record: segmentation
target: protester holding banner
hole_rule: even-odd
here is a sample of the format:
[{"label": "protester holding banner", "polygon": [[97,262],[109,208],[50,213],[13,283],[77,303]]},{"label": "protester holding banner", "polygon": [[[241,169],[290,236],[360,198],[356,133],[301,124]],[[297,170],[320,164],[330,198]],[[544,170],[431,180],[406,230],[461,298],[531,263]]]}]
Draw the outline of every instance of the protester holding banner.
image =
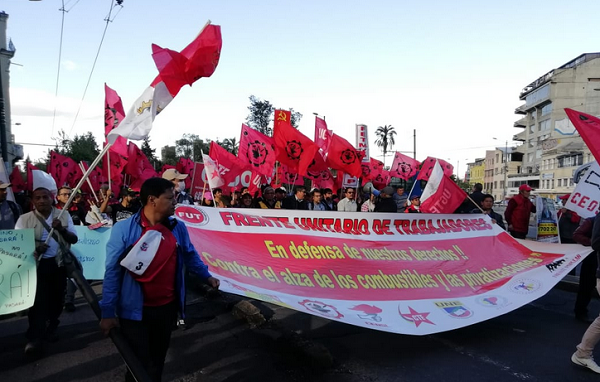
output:
[{"label": "protester holding banner", "polygon": [[308,204],[308,209],[311,210],[322,211],[326,211],[326,209],[325,204],[324,204],[322,199],[323,197],[320,189],[315,188],[311,191],[310,196],[311,196],[311,200]]},{"label": "protester holding banner", "polygon": [[[100,303],[102,314],[100,327],[106,335],[116,326],[120,326],[122,332],[132,349],[146,369],[152,380],[160,381],[167,351],[169,346],[172,328],[179,311],[183,318],[185,302],[184,265],[186,270],[196,274],[211,287],[218,289],[220,282],[211,275],[190,241],[187,228],[173,217],[176,203],[173,184],[168,180],[161,178],[151,178],[142,183],[140,196],[143,207],[141,211],[130,218],[117,224],[113,228],[107,247],[106,268],[103,287],[103,298]],[[134,380],[128,371],[127,380]],[[125,269],[123,264],[133,264]],[[144,258],[145,262],[137,261]]]},{"label": "protester holding banner", "polygon": [[281,207],[281,202],[275,199],[275,190],[271,187],[269,186],[265,188],[263,192],[263,196],[262,200],[258,203],[259,207],[263,209],[280,209]]},{"label": "protester holding banner", "polygon": [[[600,316],[598,316],[590,325],[584,334],[580,344],[577,345],[577,350],[571,357],[572,362],[578,365],[586,367],[595,372],[600,374],[600,366],[593,360],[593,350],[600,340]],[[600,214],[595,217],[590,219],[594,219],[591,238],[591,246],[594,251],[596,256],[600,251]],[[596,274],[596,287],[600,294],[600,270]]]},{"label": "protester holding banner", "polygon": [[381,190],[379,197],[380,197],[376,204],[374,211],[377,212],[397,212],[398,204],[393,200],[394,195],[398,195],[398,193],[394,191],[393,187],[387,186]]},{"label": "protester holding banner", "polygon": [[[15,225],[15,229],[33,228],[34,230],[36,244],[34,256],[38,259],[36,292],[34,305],[28,310],[29,326],[27,333],[28,342],[25,348],[25,353],[29,355],[40,355],[42,348],[42,339],[51,341],[57,340],[56,331],[60,321],[58,319],[62,311],[66,284],[66,273],[63,264],[63,254],[69,250],[70,246],[78,241],[70,214],[62,214],[59,219],[60,211],[53,207],[54,196],[47,188],[37,188],[33,193],[33,202],[35,210],[21,216]],[[52,228],[54,232],[47,245],[45,243]]]},{"label": "protester holding banner", "polygon": [[323,190],[322,188],[322,193],[324,200],[323,199],[326,211],[337,211],[337,204],[333,198],[333,191],[329,188],[324,188]]},{"label": "protester holding banner", "polygon": [[529,199],[532,188],[526,184],[524,184],[519,187],[519,193],[509,200],[507,208],[505,212],[505,216],[509,232],[514,238],[525,239],[527,235],[529,226],[530,214],[536,212],[536,207]]},{"label": "protester holding banner", "polygon": [[405,212],[405,210],[407,206],[408,196],[405,192],[405,191],[404,187],[400,186],[396,189],[396,191],[393,195],[393,199],[397,206],[397,212]]},{"label": "protester holding banner", "polygon": [[14,201],[7,200],[8,188],[12,185],[9,183],[2,183],[0,186],[0,212],[1,216],[0,223],[0,229],[13,229],[18,219],[21,214],[21,209]]},{"label": "protester holding banner", "polygon": [[337,211],[350,212],[357,212],[358,207],[357,203],[355,199],[355,188],[347,187],[344,192],[345,197],[337,203]]},{"label": "protester holding banner", "polygon": [[502,216],[494,211],[493,212],[492,206],[493,208],[494,199],[492,195],[488,194],[483,194],[480,205],[481,209],[477,208],[471,210],[471,213],[478,213],[476,214],[482,213],[487,214],[492,220],[492,222],[498,225],[503,229],[506,230]]},{"label": "protester holding banner", "polygon": [[305,199],[306,191],[306,187],[298,185],[294,187],[294,195],[288,197],[283,200],[282,207],[283,209],[296,210],[308,210],[308,204]]}]

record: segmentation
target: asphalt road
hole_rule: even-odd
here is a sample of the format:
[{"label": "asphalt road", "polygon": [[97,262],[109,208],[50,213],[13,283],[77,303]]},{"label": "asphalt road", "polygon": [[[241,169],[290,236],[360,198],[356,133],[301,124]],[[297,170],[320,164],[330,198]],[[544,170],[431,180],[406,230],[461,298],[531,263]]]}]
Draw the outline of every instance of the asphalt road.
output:
[{"label": "asphalt road", "polygon": [[[263,327],[251,329],[248,324],[231,315],[231,306],[240,299],[230,295],[210,301],[195,296],[188,300],[188,328],[175,330],[164,373],[164,381],[451,381],[598,381],[600,376],[570,363],[570,357],[588,325],[575,320],[572,315],[575,293],[555,289],[541,299],[503,316],[459,330],[422,337],[399,335],[350,326],[267,304],[258,304],[268,321]],[[124,364],[111,342],[100,335],[95,317],[80,297],[77,312],[63,314],[59,342],[46,346],[46,356],[36,361],[28,361],[23,354],[26,317],[15,317],[0,321],[0,381],[108,381],[123,380]],[[591,313],[597,314],[600,310],[599,301],[593,301],[590,307]],[[332,356],[333,364],[328,368],[320,367],[327,358]]]}]

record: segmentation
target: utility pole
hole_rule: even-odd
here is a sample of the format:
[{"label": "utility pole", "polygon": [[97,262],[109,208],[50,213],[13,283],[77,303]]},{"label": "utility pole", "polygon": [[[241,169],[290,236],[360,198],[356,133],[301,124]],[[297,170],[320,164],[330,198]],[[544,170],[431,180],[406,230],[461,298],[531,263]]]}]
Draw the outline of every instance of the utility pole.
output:
[{"label": "utility pole", "polygon": [[508,154],[507,143],[508,141],[506,139],[505,144],[505,154],[504,173],[504,186],[503,195],[505,201],[507,197],[507,182],[508,162]]}]

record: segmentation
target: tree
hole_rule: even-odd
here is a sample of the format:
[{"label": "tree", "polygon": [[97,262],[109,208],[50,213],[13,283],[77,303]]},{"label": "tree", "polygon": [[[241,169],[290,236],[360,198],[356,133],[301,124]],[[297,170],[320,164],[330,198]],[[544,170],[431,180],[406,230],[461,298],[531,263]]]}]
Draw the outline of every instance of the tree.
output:
[{"label": "tree", "polygon": [[208,154],[210,142],[209,140],[203,141],[205,140],[200,139],[198,135],[194,134],[183,134],[182,138],[175,142],[176,148],[176,156],[179,157],[189,158],[196,162],[200,162],[202,158],[202,152]]},{"label": "tree", "polygon": [[264,134],[271,136],[272,134],[272,128],[270,128],[270,124],[273,119],[272,118],[274,114],[274,107],[269,101],[265,100],[264,101],[252,95],[249,97],[251,105],[247,108],[251,111],[247,118],[246,123],[252,128]]},{"label": "tree", "polygon": [[385,157],[388,151],[392,149],[395,142],[394,138],[396,134],[395,128],[390,125],[383,125],[385,126],[380,126],[376,129],[375,134],[377,138],[375,141],[375,143],[378,147],[382,149],[384,162],[385,167]]},{"label": "tree", "polygon": [[300,120],[304,116],[299,112],[293,110],[295,109],[291,108],[290,107],[291,119],[291,124],[294,128],[298,129]]},{"label": "tree", "polygon": [[225,149],[231,153],[237,156],[239,147],[239,142],[236,137],[232,137],[234,138],[227,138],[225,139],[221,142],[216,142],[218,143]]},{"label": "tree", "polygon": [[150,145],[150,138],[146,137],[143,141],[141,148],[141,151],[144,153],[151,163],[153,163],[158,160],[157,159],[155,154],[156,150],[157,149],[152,149]]},{"label": "tree", "polygon": [[54,139],[56,143],[55,151],[62,155],[69,157],[76,162],[84,161],[92,163],[100,153],[100,151],[94,137],[90,131],[81,135],[77,135],[71,140],[62,129],[59,133],[59,137]]}]

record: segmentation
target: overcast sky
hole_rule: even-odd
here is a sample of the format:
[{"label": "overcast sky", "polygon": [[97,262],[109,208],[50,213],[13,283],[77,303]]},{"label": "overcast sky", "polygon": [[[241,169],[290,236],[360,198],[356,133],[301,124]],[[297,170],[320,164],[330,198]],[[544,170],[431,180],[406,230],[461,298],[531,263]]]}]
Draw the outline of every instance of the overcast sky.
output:
[{"label": "overcast sky", "polygon": [[[61,129],[71,136],[91,131],[102,141],[104,82],[121,94],[126,110],[158,74],[151,57],[151,43],[179,51],[195,37],[208,19],[222,27],[223,45],[220,63],[214,75],[185,88],[155,121],[150,137],[155,149],[173,143],[185,133],[198,134],[201,138],[220,139],[238,136],[248,113],[249,95],[265,99],[280,108],[293,108],[303,114],[299,130],[313,139],[315,112],[325,116],[330,129],[354,143],[356,122],[369,126],[372,155],[382,160],[381,153],[374,145],[376,127],[387,124],[394,126],[398,134],[394,150],[413,152],[413,129],[417,129],[417,159],[433,156],[448,160],[464,174],[467,162],[485,155],[485,150],[502,145],[520,130],[513,127],[520,90],[540,76],[583,53],[600,51],[596,17],[600,12],[599,1],[444,1],[411,2],[405,1],[264,1],[124,0],[122,10],[114,7],[100,54],[78,118],[74,122],[109,13],[110,0],[66,0],[58,99],[55,95],[61,23],[61,0],[3,0],[0,8],[9,14],[7,33],[17,50],[10,68],[10,92],[12,112],[13,131],[17,142],[50,143]],[[25,152],[35,159],[45,156],[43,147],[26,145]]]}]

